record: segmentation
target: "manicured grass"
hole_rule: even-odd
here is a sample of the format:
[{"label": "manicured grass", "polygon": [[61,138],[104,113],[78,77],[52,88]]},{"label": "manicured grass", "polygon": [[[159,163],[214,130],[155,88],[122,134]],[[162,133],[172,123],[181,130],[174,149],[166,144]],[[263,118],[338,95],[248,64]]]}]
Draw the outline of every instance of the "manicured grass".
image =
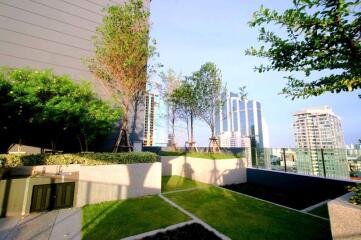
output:
[{"label": "manicured grass", "polygon": [[122,201],[114,201],[91,205],[83,207],[82,220],[83,224],[82,229],[83,234],[81,239],[92,239],[113,240],[146,232],[189,220],[191,219],[157,196],[150,196],[134,199],[130,199]]},{"label": "manicured grass", "polygon": [[329,222],[315,217],[251,198],[250,197],[237,194],[224,189],[217,188],[212,186],[212,187],[168,194],[165,196],[178,204],[232,239],[323,239],[331,239]]},{"label": "manicured grass", "polygon": [[166,151],[162,151],[158,154],[161,156],[183,156],[199,158],[210,159],[231,159],[238,158],[240,157],[236,154],[222,153],[215,153],[197,152],[178,152]]},{"label": "manicured grass", "polygon": [[321,217],[323,217],[329,219],[329,215],[328,210],[327,203],[326,203],[310,211],[309,212],[309,213],[320,216]]},{"label": "manicured grass", "polygon": [[163,176],[162,179],[162,192],[168,192],[172,191],[179,190],[187,189],[197,187],[206,187],[206,188],[210,187],[210,185],[196,181],[191,180],[180,176],[176,176],[174,175],[172,176]]}]

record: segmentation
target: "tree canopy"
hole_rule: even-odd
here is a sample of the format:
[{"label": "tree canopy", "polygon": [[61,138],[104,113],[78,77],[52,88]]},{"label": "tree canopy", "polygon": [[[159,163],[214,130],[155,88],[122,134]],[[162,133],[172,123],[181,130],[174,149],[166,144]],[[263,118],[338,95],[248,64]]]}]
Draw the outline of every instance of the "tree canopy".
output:
[{"label": "tree canopy", "polygon": [[131,0],[121,4],[110,6],[105,9],[106,15],[103,19],[103,23],[97,29],[94,38],[95,56],[87,60],[89,69],[97,78],[101,80],[114,97],[119,100],[124,109],[121,131],[118,138],[115,149],[116,151],[119,146],[121,136],[127,136],[129,117],[129,108],[134,105],[135,115],[138,102],[143,99],[146,88],[148,73],[153,71],[157,65],[148,64],[151,58],[157,55],[155,48],[155,41],[150,38],[149,33],[149,10],[143,4],[143,0]]},{"label": "tree canopy", "polygon": [[[249,23],[250,27],[259,27],[259,41],[264,44],[258,49],[252,47],[246,51],[246,54],[269,59],[269,64],[257,66],[256,71],[263,72],[273,70],[291,72],[303,72],[306,79],[311,78],[314,72],[326,70],[324,76],[315,80],[299,79],[292,75],[286,77],[288,81],[286,86],[281,93],[292,98],[307,98],[311,96],[317,96],[326,92],[338,93],[344,91],[352,91],[361,88],[361,0],[293,0],[293,8],[286,10],[282,13],[262,7],[254,13],[253,18]],[[267,30],[265,26],[271,23],[283,30],[278,33]]]},{"label": "tree canopy", "polygon": [[12,143],[28,144],[55,150],[84,151],[88,151],[88,146],[98,138],[106,135],[112,130],[121,113],[120,109],[114,109],[110,104],[99,99],[92,90],[89,82],[84,82],[77,85],[69,76],[59,76],[54,74],[49,70],[36,70],[24,68],[14,68],[2,67],[0,71],[0,131],[2,138],[0,139],[1,151],[6,151],[6,148]]}]

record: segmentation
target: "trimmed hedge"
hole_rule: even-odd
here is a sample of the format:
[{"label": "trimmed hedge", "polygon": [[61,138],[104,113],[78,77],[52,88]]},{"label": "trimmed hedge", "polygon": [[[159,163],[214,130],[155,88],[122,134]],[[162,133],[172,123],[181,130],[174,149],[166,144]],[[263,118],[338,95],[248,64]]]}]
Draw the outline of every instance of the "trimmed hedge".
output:
[{"label": "trimmed hedge", "polygon": [[123,164],[142,163],[152,163],[158,161],[158,157],[155,153],[147,152],[130,152],[128,153],[89,153],[67,154],[35,154],[31,155],[9,154],[0,154],[0,166],[3,167],[32,166],[39,165],[66,165],[71,164],[94,165]]}]

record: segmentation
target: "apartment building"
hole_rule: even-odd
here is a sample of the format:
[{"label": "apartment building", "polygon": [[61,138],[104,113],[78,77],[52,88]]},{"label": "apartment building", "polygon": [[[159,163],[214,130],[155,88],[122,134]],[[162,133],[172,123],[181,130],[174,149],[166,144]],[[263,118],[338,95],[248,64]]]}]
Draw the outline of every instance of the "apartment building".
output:
[{"label": "apartment building", "polygon": [[294,118],[294,135],[297,148],[297,160],[296,164],[298,172],[302,173],[322,176],[326,175],[330,177],[348,177],[349,173],[346,156],[345,147],[341,123],[341,119],[329,107],[325,106],[323,107],[306,109],[293,114]]}]

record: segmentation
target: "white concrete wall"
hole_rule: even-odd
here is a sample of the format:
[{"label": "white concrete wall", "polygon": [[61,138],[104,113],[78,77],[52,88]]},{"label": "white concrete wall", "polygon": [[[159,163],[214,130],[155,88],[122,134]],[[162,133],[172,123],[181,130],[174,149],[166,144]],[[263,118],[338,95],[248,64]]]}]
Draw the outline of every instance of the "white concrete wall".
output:
[{"label": "white concrete wall", "polygon": [[348,200],[353,193],[349,193],[329,202],[328,203],[328,208],[330,220],[331,230],[333,239],[341,240],[352,239],[361,239],[361,206],[359,206],[349,203]]},{"label": "white concrete wall", "polygon": [[12,169],[12,175],[19,175],[42,174],[50,176],[55,175],[56,179],[62,176],[54,174],[64,173],[64,180],[73,180],[77,181],[75,191],[74,206],[79,207],[83,206],[87,204],[92,204],[107,201],[131,198],[149,195],[155,195],[161,193],[161,163],[157,162],[155,163],[123,164],[108,165],[86,166],[76,164],[64,165],[51,165],[25,166]]},{"label": "white concrete wall", "polygon": [[75,206],[79,207],[87,204],[91,204],[105,201],[122,199],[159,194],[161,191],[161,163],[144,163],[140,164],[109,165],[95,166],[87,166],[81,167],[79,173],[78,192]]},{"label": "white concrete wall", "polygon": [[162,156],[162,175],[165,176],[174,175],[178,175],[209,184],[222,185],[234,184],[239,183],[243,183],[247,181],[246,174],[247,161],[246,158],[238,159],[226,159],[214,160],[210,159],[196,158],[181,156],[176,157],[172,156]]}]

